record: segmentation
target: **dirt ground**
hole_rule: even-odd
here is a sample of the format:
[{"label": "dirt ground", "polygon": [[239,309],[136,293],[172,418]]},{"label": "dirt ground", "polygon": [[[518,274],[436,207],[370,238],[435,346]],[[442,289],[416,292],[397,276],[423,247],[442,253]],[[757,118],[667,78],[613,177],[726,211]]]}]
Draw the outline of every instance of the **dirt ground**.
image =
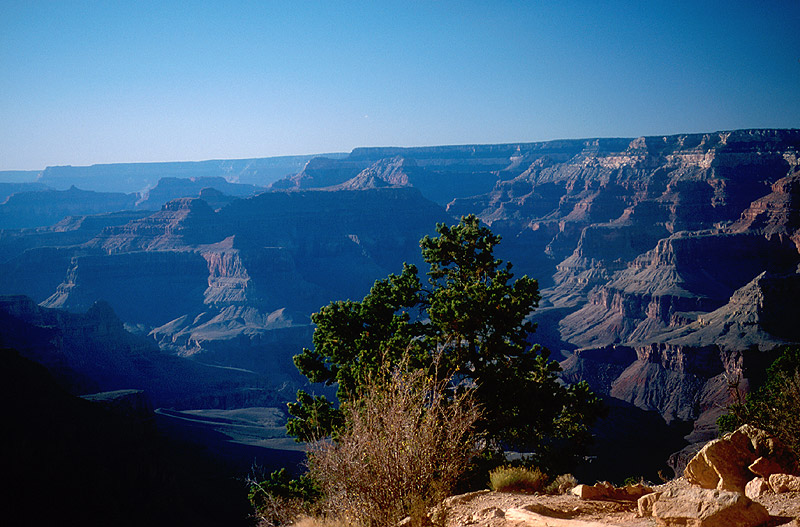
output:
[{"label": "dirt ground", "polygon": [[[484,491],[450,497],[445,503],[446,527],[521,527],[527,525],[546,525],[542,523],[533,523],[522,520],[524,513],[515,513],[514,509],[523,509],[545,517],[563,520],[577,520],[585,523],[588,527],[593,524],[638,527],[654,527],[660,524],[652,518],[641,518],[637,516],[637,506],[636,501],[582,500],[572,494],[560,495],[531,495]],[[800,493],[769,494],[758,500],[769,512],[773,519],[766,525],[772,527],[780,525],[788,527],[800,527]],[[670,486],[689,485],[682,478],[653,488],[660,491]],[[554,524],[565,525],[557,520]]]}]

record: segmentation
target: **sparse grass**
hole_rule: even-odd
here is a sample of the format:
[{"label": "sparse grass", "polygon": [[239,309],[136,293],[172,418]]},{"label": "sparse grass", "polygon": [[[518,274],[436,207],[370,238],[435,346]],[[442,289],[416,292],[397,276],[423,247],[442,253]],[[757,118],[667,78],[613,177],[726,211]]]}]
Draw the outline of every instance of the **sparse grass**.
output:
[{"label": "sparse grass", "polygon": [[546,486],[548,478],[547,475],[537,468],[528,468],[516,466],[505,466],[496,468],[490,472],[490,486],[493,490],[501,492],[528,493],[542,492]]}]

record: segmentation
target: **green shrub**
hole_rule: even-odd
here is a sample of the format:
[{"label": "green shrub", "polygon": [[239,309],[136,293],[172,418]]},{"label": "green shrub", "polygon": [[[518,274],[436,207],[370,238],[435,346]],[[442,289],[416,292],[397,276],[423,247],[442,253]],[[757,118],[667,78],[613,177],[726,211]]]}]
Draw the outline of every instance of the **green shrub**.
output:
[{"label": "green shrub", "polygon": [[738,386],[732,386],[739,401],[729,406],[727,414],[720,417],[717,422],[721,433],[731,432],[743,424],[749,424],[766,431],[783,441],[796,457],[800,454],[800,347],[786,347],[778,358],[767,370],[767,379],[764,385],[748,394],[742,402],[739,395]]},{"label": "green shrub", "polygon": [[292,478],[284,468],[272,473],[261,481],[253,476],[249,478],[249,492],[248,497],[256,512],[262,526],[276,526],[289,525],[302,515],[311,513],[315,511],[315,503],[320,497],[320,492],[315,482],[308,475],[303,475],[297,478]]},{"label": "green shrub", "polygon": [[536,326],[528,318],[539,302],[538,282],[526,276],[515,278],[510,264],[494,257],[494,250],[501,239],[471,214],[454,226],[436,225],[438,236],[421,239],[422,257],[429,266],[427,285],[422,281],[417,266],[404,264],[402,273],[377,281],[362,301],[333,301],[310,317],[314,324],[313,347],[293,357],[298,370],[313,383],[337,384],[337,402],[299,392],[297,402],[289,404],[288,432],[304,442],[331,436],[337,442],[336,432],[346,428],[343,406],[355,401],[365,382],[377,373],[384,362],[395,368],[410,355],[408,367],[438,374],[439,379],[453,376],[474,386],[474,396],[484,413],[475,426],[477,434],[503,464],[505,449],[525,452],[533,464],[556,474],[581,461],[591,437],[591,424],[604,413],[604,406],[585,381],[567,386],[558,379],[561,368],[545,348],[530,345],[530,337]]},{"label": "green shrub", "polygon": [[624,480],[623,485],[626,486],[634,486],[639,484],[644,485],[646,484],[644,476],[629,476]]},{"label": "green shrub", "polygon": [[547,484],[548,479],[547,475],[537,468],[528,468],[517,466],[505,466],[496,468],[490,472],[490,486],[492,490],[503,492],[528,493],[542,492]]}]

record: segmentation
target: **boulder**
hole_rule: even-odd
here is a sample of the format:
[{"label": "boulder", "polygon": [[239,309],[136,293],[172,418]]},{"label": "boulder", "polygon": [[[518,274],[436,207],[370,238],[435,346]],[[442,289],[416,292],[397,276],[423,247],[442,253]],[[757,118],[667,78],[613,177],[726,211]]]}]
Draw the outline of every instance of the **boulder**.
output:
[{"label": "boulder", "polygon": [[579,484],[570,491],[582,500],[591,500],[607,498],[611,485],[607,483],[598,483],[594,485]]},{"label": "boulder", "polygon": [[769,478],[770,475],[775,474],[784,473],[786,472],[786,468],[773,459],[761,456],[754,461],[748,468],[752,473],[762,478]]},{"label": "boulder", "polygon": [[653,506],[658,500],[662,492],[654,492],[643,496],[639,498],[637,502],[638,512],[639,517],[647,517],[652,516],[653,510]]},{"label": "boulder", "polygon": [[652,493],[653,489],[650,487],[641,483],[638,483],[633,485],[627,485],[621,489],[626,494],[623,498],[619,492],[617,499],[636,500],[644,496]]},{"label": "boulder", "polygon": [[754,500],[758,498],[771,491],[771,489],[767,481],[762,477],[757,477],[752,480],[748,482],[745,488],[745,495],[749,498]]},{"label": "boulder", "polygon": [[800,492],[800,477],[788,474],[773,474],[769,476],[769,485],[773,491],[777,493],[788,492]]},{"label": "boulder", "polygon": [[672,526],[713,527],[753,527],[758,526],[769,520],[769,514],[763,506],[751,500],[742,494],[723,490],[688,487],[684,488],[672,488],[661,493],[652,508],[652,515],[662,525]]},{"label": "boulder", "polygon": [[740,492],[744,492],[745,485],[753,477],[747,467],[756,460],[755,450],[746,430],[742,427],[720,439],[714,440],[706,444],[694,458],[687,465],[684,474],[689,482],[704,488]]},{"label": "boulder", "polygon": [[584,500],[605,500],[603,499],[634,501],[645,495],[652,493],[652,488],[642,484],[628,485],[621,487],[617,487],[607,482],[599,482],[594,485],[578,485],[571,490],[573,494]]},{"label": "boulder", "polygon": [[[747,435],[750,441],[757,458],[753,463],[757,466],[749,468],[753,473],[766,478],[772,473],[776,473],[797,474],[798,470],[797,462],[796,458],[780,439],[770,436],[768,432],[761,430],[750,425],[744,425],[737,430]],[[768,472],[766,475],[760,472]]]}]

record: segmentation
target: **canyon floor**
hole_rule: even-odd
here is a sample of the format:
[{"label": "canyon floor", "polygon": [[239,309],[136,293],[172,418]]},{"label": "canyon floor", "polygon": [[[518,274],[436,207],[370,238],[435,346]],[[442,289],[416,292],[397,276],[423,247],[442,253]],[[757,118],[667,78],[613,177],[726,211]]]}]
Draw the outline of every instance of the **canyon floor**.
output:
[{"label": "canyon floor", "polygon": [[[453,497],[447,500],[446,527],[472,526],[477,527],[598,527],[606,526],[654,527],[661,525],[652,517],[638,518],[636,501],[596,500],[583,500],[571,494],[559,495],[532,495],[485,491],[480,491]],[[784,526],[789,527],[800,527],[800,492],[791,492],[779,494],[768,494],[758,500],[770,513],[772,519],[764,527]],[[658,490],[677,485],[689,485],[682,477],[654,488]]]}]

